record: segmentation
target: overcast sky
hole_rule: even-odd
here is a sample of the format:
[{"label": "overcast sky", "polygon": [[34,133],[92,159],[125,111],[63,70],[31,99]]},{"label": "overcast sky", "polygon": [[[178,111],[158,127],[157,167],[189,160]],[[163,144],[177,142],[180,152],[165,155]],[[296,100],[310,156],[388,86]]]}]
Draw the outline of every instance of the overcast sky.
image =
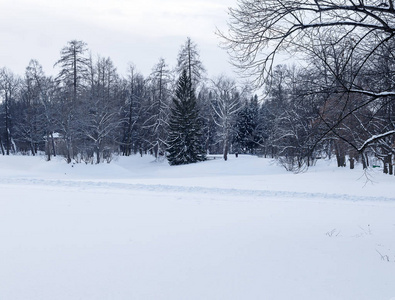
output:
[{"label": "overcast sky", "polygon": [[226,30],[227,8],[235,5],[237,0],[74,0],[0,0],[0,67],[5,67],[22,76],[30,59],[37,59],[42,65],[47,75],[53,75],[57,72],[52,66],[60,58],[60,50],[69,41],[75,39],[85,41],[94,58],[98,55],[112,59],[120,74],[125,74],[129,63],[133,63],[139,71],[148,76],[153,66],[163,57],[171,68],[175,65],[178,52],[188,36],[197,44],[200,51],[201,58],[210,76],[216,76],[223,73],[233,76],[226,51],[218,47],[219,39],[215,34],[216,27]]}]

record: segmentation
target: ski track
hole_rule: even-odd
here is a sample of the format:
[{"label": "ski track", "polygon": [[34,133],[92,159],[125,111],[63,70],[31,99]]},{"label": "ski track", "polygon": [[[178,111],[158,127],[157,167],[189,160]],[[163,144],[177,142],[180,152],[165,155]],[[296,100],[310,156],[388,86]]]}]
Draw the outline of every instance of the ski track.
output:
[{"label": "ski track", "polygon": [[22,178],[0,178],[0,185],[19,185],[32,186],[45,189],[60,188],[76,190],[94,190],[131,191],[133,190],[151,192],[170,193],[176,194],[181,193],[219,195],[226,195],[240,197],[252,197],[256,199],[263,198],[263,199],[274,198],[288,198],[324,200],[338,200],[356,202],[395,202],[395,198],[389,197],[362,196],[345,194],[325,193],[292,192],[288,191],[253,190],[249,189],[221,188],[216,188],[197,186],[183,186],[173,185],[151,184],[142,184],[126,183],[103,181],[69,180],[54,180],[44,179]]}]

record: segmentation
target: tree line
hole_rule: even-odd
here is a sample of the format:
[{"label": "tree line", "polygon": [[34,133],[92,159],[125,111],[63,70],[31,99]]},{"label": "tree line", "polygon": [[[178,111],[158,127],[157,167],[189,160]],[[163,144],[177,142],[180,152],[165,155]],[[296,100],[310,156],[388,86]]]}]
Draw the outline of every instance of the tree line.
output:
[{"label": "tree line", "polygon": [[[290,171],[299,171],[314,164],[317,159],[334,156],[340,168],[349,165],[352,169],[358,160],[365,169],[375,163],[371,160],[381,161],[386,173],[393,174],[394,140],[395,127],[393,83],[395,64],[393,53],[394,43],[390,40],[378,45],[369,55],[347,39],[351,34],[339,40],[332,34],[315,39],[293,47],[304,50],[306,64],[302,66],[275,64],[266,56],[261,62],[264,66],[258,69],[256,63],[240,56],[239,60],[251,65],[238,66],[253,71],[250,75],[256,75],[257,85],[265,91],[262,99],[252,93],[252,85],[239,86],[234,79],[224,76],[208,79],[197,46],[189,37],[180,48],[176,67],[170,68],[163,58],[155,64],[150,75],[145,77],[130,65],[127,76],[120,77],[110,58],[99,57],[95,61],[88,54],[87,45],[81,41],[70,41],[61,51],[59,60],[55,64],[60,70],[56,77],[46,76],[37,60],[30,61],[23,78],[5,68],[0,70],[0,150],[3,155],[18,152],[33,154],[44,151],[48,160],[55,155],[64,156],[67,161],[94,163],[111,160],[112,155],[151,154],[158,159],[166,157],[172,165],[204,160],[207,153],[222,154],[225,161],[229,154],[252,154],[275,158]],[[226,37],[229,49],[236,51],[242,43]],[[241,11],[232,11],[233,14],[249,12],[243,6]]]},{"label": "tree line", "polygon": [[[154,66],[150,75],[145,77],[131,64],[126,76],[120,76],[111,59],[103,57],[94,58],[90,57],[86,42],[74,40],[70,41],[61,49],[59,60],[53,65],[59,68],[59,73],[54,77],[45,75],[38,60],[31,60],[23,76],[18,76],[6,68],[0,69],[0,153],[7,155],[18,152],[33,155],[44,151],[48,160],[57,155],[63,156],[68,161],[98,163],[111,160],[112,155],[153,154],[158,160],[162,157],[176,157],[186,146],[189,152],[188,157],[194,157],[192,161],[205,159],[206,153],[223,153],[226,160],[229,152],[234,151],[233,145],[236,134],[236,119],[241,108],[250,103],[251,93],[246,87],[239,87],[234,80],[226,76],[220,76],[214,79],[206,79],[206,71],[201,61],[197,45],[189,37],[180,48],[176,66],[171,69],[162,57]],[[175,146],[177,138],[188,130],[191,132],[183,137],[183,145]],[[258,145],[244,151],[253,154]],[[187,147],[185,143],[191,137],[194,142]],[[176,163],[187,163],[191,161],[187,159]],[[183,132],[176,132],[184,125]],[[183,116],[178,115],[181,109]]]}]

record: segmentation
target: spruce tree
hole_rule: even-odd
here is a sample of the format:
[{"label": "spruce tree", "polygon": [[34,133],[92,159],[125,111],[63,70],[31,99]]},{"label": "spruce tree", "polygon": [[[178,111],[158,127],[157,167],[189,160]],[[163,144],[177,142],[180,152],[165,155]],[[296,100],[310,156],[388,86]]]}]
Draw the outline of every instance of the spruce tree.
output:
[{"label": "spruce tree", "polygon": [[260,124],[262,124],[259,113],[260,106],[259,105],[257,96],[255,96],[249,101],[247,101],[243,108],[239,111],[236,122],[236,135],[234,140],[235,148],[242,153],[254,154],[259,147],[261,140]]},{"label": "spruce tree", "polygon": [[195,93],[192,87],[191,79],[188,76],[186,70],[184,70],[181,75],[178,81],[175,97],[173,99],[169,124],[168,147],[167,149],[168,153],[167,157],[170,164],[173,165],[187,164],[205,160],[205,156],[203,144],[201,140],[202,133],[201,124]]}]

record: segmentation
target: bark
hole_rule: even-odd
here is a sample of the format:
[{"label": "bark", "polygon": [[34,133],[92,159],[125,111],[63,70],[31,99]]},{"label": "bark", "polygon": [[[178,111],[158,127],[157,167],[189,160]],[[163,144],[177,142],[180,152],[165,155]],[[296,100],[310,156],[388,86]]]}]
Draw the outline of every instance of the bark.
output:
[{"label": "bark", "polygon": [[33,156],[35,156],[36,152],[35,147],[33,142],[30,142],[30,146],[31,150]]},{"label": "bark", "polygon": [[362,159],[363,169],[367,169],[369,165],[369,162],[367,156],[363,153],[361,153]]},{"label": "bark", "polygon": [[384,159],[384,164],[383,173],[391,175],[393,174],[392,156],[392,155],[393,154],[391,154],[387,155]]},{"label": "bark", "polygon": [[98,146],[97,145],[95,150],[96,152],[96,164],[100,164],[100,147]]},{"label": "bark", "polygon": [[56,157],[56,153],[55,142],[53,137],[53,133],[51,133],[51,139],[53,154],[53,156]]},{"label": "bark", "polygon": [[350,159],[350,169],[354,169],[355,167],[355,160],[352,156]]},{"label": "bark", "polygon": [[227,161],[229,149],[229,142],[227,141],[224,142],[223,157],[225,161]]},{"label": "bark", "polygon": [[10,131],[9,126],[10,128],[9,104],[8,94],[6,91],[5,96],[5,122],[6,140],[6,155],[9,155],[10,153],[10,146],[11,140],[10,135]]},{"label": "bark", "polygon": [[1,140],[1,136],[0,139],[0,148],[3,156],[4,154],[5,156],[5,150],[3,144]]},{"label": "bark", "polygon": [[345,150],[344,152],[343,145],[339,144],[340,143],[335,143],[335,148],[337,163],[338,167],[345,167],[346,165]]},{"label": "bark", "polygon": [[50,138],[49,134],[47,134],[46,141],[46,149],[47,161],[50,161],[51,159],[51,153],[50,142]]}]

